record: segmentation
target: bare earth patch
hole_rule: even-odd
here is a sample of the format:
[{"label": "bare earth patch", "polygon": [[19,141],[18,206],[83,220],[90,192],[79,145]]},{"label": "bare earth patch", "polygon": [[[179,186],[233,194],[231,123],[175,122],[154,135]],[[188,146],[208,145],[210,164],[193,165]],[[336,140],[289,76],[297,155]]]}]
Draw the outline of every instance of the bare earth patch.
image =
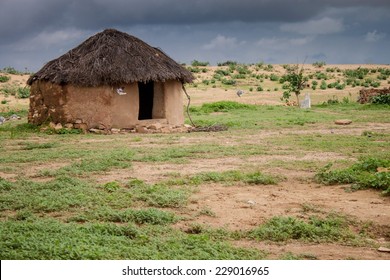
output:
[{"label": "bare earth patch", "polygon": [[258,186],[224,186],[216,184],[204,185],[199,187],[199,191],[191,197],[192,204],[189,207],[190,211],[195,214],[203,209],[208,209],[216,215],[214,217],[205,215],[201,215],[192,219],[187,223],[197,223],[209,225],[213,227],[223,227],[234,230],[243,229],[250,229],[263,223],[267,220],[275,216],[287,216],[304,217],[304,206],[308,205],[322,212],[329,213],[333,211],[347,215],[353,218],[370,221],[380,225],[389,225],[390,221],[390,198],[378,196],[377,192],[370,190],[360,191],[346,194],[344,188],[339,186],[320,186],[316,184],[307,184],[289,180],[276,185]]}]

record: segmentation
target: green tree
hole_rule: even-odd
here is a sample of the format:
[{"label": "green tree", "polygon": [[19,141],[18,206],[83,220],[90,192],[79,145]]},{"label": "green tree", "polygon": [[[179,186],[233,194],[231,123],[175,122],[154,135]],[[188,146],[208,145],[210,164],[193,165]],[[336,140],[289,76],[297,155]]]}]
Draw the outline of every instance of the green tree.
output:
[{"label": "green tree", "polygon": [[286,83],[286,86],[283,87],[285,90],[281,99],[281,100],[285,100],[287,102],[291,96],[292,91],[296,96],[297,100],[297,103],[298,107],[300,103],[299,100],[299,96],[301,92],[305,87],[308,80],[308,76],[304,76],[304,73],[303,64],[300,70],[298,65],[295,67],[293,67],[287,70],[287,74],[283,75],[283,79]]}]

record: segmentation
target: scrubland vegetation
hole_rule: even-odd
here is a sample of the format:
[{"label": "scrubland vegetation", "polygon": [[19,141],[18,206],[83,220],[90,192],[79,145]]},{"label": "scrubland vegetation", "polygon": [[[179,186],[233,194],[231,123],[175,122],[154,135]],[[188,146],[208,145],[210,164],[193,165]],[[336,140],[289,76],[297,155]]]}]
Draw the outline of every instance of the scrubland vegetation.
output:
[{"label": "scrubland vegetation", "polygon": [[[385,259],[389,256],[376,251],[379,246],[390,247],[389,211],[390,207],[390,108],[388,104],[357,104],[356,90],[366,87],[384,87],[389,85],[390,68],[381,66],[344,69],[319,62],[304,71],[308,85],[304,90],[314,94],[312,109],[301,109],[296,106],[284,106],[280,99],[286,87],[285,73],[292,65],[267,65],[263,63],[244,65],[231,61],[223,62],[217,67],[209,66],[207,62],[194,61],[189,68],[198,79],[186,88],[196,101],[190,108],[191,117],[198,126],[225,125],[228,131],[166,134],[129,134],[97,135],[65,130],[57,133],[28,124],[26,120],[28,104],[15,106],[10,102],[0,104],[0,114],[5,117],[17,114],[23,118],[0,124],[0,259]],[[0,100],[8,100],[12,96],[20,99],[28,96],[27,89],[18,84],[11,91],[13,75],[4,70],[0,75]],[[344,127],[333,123],[338,119],[350,119],[353,123]],[[280,103],[260,105],[267,94]],[[242,98],[234,94],[237,88],[246,90]],[[210,94],[218,89],[214,100],[209,100]],[[291,245],[287,251],[283,249],[286,244]]]}]

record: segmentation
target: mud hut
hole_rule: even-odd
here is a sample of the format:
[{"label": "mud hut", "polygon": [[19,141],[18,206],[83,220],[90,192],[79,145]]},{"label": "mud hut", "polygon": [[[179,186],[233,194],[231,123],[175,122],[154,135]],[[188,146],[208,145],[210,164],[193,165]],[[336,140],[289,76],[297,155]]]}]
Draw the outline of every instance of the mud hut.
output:
[{"label": "mud hut", "polygon": [[75,48],[56,59],[49,62],[40,70],[29,78],[27,84],[31,86],[30,104],[28,122],[39,125],[49,121],[87,129],[101,127],[109,129],[114,128],[132,128],[149,120],[174,126],[184,125],[182,84],[192,82],[193,78],[191,73],[173,60],[160,50],[149,45],[134,36],[112,29],[108,29],[91,37]]}]

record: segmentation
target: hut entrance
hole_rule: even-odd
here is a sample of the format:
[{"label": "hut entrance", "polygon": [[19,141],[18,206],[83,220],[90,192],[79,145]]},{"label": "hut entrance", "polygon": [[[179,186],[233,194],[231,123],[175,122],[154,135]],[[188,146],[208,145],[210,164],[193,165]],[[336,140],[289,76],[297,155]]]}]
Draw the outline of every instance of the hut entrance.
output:
[{"label": "hut entrance", "polygon": [[153,118],[154,88],[154,82],[150,81],[152,82],[142,83],[144,82],[138,82],[139,100],[139,114],[138,119],[140,120],[151,119]]}]

